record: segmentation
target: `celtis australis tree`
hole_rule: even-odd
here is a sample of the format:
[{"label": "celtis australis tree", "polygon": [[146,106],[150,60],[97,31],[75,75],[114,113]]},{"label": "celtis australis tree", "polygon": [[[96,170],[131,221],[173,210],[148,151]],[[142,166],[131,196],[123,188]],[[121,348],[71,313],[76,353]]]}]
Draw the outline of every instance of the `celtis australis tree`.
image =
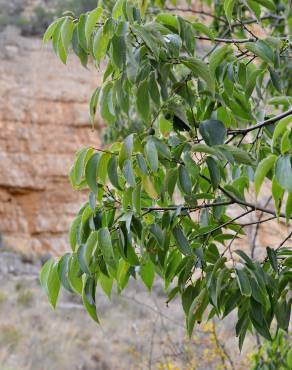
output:
[{"label": "celtis australis tree", "polygon": [[[107,124],[104,136],[106,144],[102,147],[86,147],[77,152],[69,177],[74,190],[88,189],[88,200],[81,208],[71,226],[69,236],[72,251],[55,260],[49,260],[42,269],[40,279],[51,303],[55,308],[60,286],[79,294],[88,313],[97,322],[95,291],[98,283],[109,297],[114,284],[120,293],[131,279],[141,279],[150,291],[156,276],[164,281],[167,302],[180,295],[185,316],[187,330],[190,336],[195,324],[215,316],[222,319],[235,310],[238,317],[235,332],[241,349],[247,331],[256,332],[270,340],[278,328],[288,330],[291,309],[292,251],[288,244],[291,233],[274,248],[263,246],[265,255],[260,257],[233,247],[238,237],[244,238],[247,225],[269,222],[277,228],[280,222],[290,224],[292,216],[292,67],[291,44],[292,17],[289,0],[226,0],[179,3],[161,0],[137,1],[118,0],[114,1],[99,1],[96,8],[77,18],[69,12],[51,24],[45,34],[44,42],[52,41],[54,51],[64,64],[71,48],[85,67],[89,63],[102,71],[102,84],[95,89],[90,102],[90,113],[93,124],[96,110]],[[260,203],[263,183],[275,206]],[[252,222],[244,216],[254,214]]]}]

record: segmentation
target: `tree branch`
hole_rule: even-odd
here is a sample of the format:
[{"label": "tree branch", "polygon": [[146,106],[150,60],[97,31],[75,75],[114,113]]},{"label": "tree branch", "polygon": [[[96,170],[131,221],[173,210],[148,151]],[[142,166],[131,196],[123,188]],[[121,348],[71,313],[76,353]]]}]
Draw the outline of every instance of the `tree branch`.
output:
[{"label": "tree branch", "polygon": [[193,37],[200,40],[204,40],[221,43],[225,43],[236,44],[241,43],[254,42],[258,40],[254,38],[237,39],[235,38],[228,39],[230,38],[213,38],[213,39],[206,36],[197,36],[199,35]]},{"label": "tree branch", "polygon": [[292,109],[289,109],[289,110],[271,118],[264,121],[260,122],[255,125],[246,128],[230,130],[228,131],[228,135],[247,134],[247,133],[252,131],[272,124],[280,120],[281,119],[286,117],[292,114]]},{"label": "tree branch", "polygon": [[185,8],[169,7],[165,7],[165,10],[170,11],[180,12],[185,13],[189,13],[201,15],[209,17],[215,19],[219,20],[222,22],[227,23],[225,18],[219,17],[211,13],[201,10],[197,10],[189,8]]},{"label": "tree branch", "polygon": [[292,236],[292,230],[288,235],[279,245],[276,249],[276,251],[280,249]]},{"label": "tree branch", "polygon": [[[267,213],[272,215],[276,217],[286,218],[286,215],[283,213],[278,214],[274,211],[266,208],[255,205],[253,203],[247,202],[237,198],[232,194],[227,191],[222,187],[219,184],[218,188],[224,194],[235,203],[243,206],[248,207],[253,211],[262,211],[263,213]],[[207,176],[201,175],[200,176],[211,184],[211,180],[206,177]],[[292,216],[289,218],[292,219]]]},{"label": "tree branch", "polygon": [[[227,201],[225,202],[221,202],[209,204],[204,204],[193,207],[190,207],[184,206],[179,209],[184,210],[186,210],[191,211],[189,212],[196,211],[202,209],[215,207],[222,206],[230,205],[234,203],[233,201]],[[167,207],[144,207],[141,209],[145,211],[148,213],[154,211],[174,211],[178,209],[180,207],[178,206],[171,206]]]}]

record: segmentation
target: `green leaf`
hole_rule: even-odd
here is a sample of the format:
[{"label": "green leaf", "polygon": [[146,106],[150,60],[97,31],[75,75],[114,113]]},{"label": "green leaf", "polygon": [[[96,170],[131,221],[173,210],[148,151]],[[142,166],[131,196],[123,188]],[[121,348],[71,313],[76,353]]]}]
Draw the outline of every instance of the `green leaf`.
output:
[{"label": "green leaf", "polygon": [[133,151],[133,134],[132,134],[130,135],[129,135],[125,138],[120,151],[119,156],[118,163],[119,161],[119,167],[122,168],[124,163],[126,159],[131,159],[131,158]]},{"label": "green leaf", "polygon": [[235,268],[238,285],[240,289],[242,295],[245,296],[250,297],[252,292],[251,287],[248,276],[244,269]]},{"label": "green leaf", "polygon": [[273,176],[272,183],[272,195],[274,200],[275,208],[278,216],[280,213],[283,197],[285,192],[279,184],[275,177],[276,176]]},{"label": "green leaf", "polygon": [[[204,144],[197,144],[193,145],[192,148],[191,148],[193,152],[200,152],[209,154],[217,157],[219,155],[220,157],[220,152],[216,150],[217,149],[211,147]],[[222,155],[221,158],[222,160]]]},{"label": "green leaf", "polygon": [[112,266],[114,269],[116,265],[115,263],[113,250],[110,232],[109,232],[108,228],[105,227],[98,230],[98,244],[101,249],[103,257],[107,265]]},{"label": "green leaf", "polygon": [[115,3],[115,4],[112,10],[112,15],[113,19],[117,19],[123,15],[123,8],[125,1],[126,0],[117,0]]},{"label": "green leaf", "polygon": [[141,213],[141,184],[139,184],[134,188],[132,196],[133,206],[136,213],[139,214]]},{"label": "green leaf", "polygon": [[98,233],[97,231],[93,231],[90,235],[86,242],[83,255],[84,262],[87,268],[87,271],[92,272],[91,263],[94,252],[97,247],[98,237]]},{"label": "green leaf", "polygon": [[266,62],[270,64],[271,63],[273,63],[273,51],[270,47],[266,42],[262,40],[259,40],[255,42],[249,42],[245,44],[245,46],[247,50],[252,52],[253,53],[261,59]]},{"label": "green leaf", "polygon": [[272,141],[272,147],[274,147],[279,136],[282,135],[287,128],[290,123],[292,123],[292,115],[290,115],[280,120],[277,124],[274,131]]},{"label": "green leaf", "polygon": [[98,182],[102,184],[106,184],[107,176],[108,174],[107,169],[108,167],[108,163],[111,157],[111,154],[107,152],[105,152],[101,154],[99,162],[97,168],[97,172]]},{"label": "green leaf", "polygon": [[93,31],[102,13],[102,7],[99,6],[88,14],[85,25],[85,36],[87,43],[88,45]]},{"label": "green leaf", "polygon": [[129,278],[129,269],[130,265],[124,260],[122,258],[119,263],[118,269],[117,272],[117,279],[118,287],[120,291],[124,289],[128,282]]},{"label": "green leaf", "polygon": [[[195,46],[194,39],[194,32],[192,27],[190,23],[180,16],[177,16],[177,20],[178,28],[179,35],[188,54],[193,55],[194,53]],[[176,49],[179,49],[178,45]]]},{"label": "green leaf", "polygon": [[140,9],[142,18],[146,17],[145,16],[146,11],[148,7],[149,0],[141,0],[140,3]]},{"label": "green leaf", "polygon": [[106,121],[110,123],[114,123],[116,119],[115,113],[113,105],[113,83],[111,82],[107,82],[102,88],[99,95],[99,99],[100,111],[102,118]]},{"label": "green leaf", "polygon": [[93,55],[99,65],[101,61],[106,55],[107,50],[109,42],[109,36],[108,34],[104,32],[104,28],[100,27],[96,33],[94,37],[93,46]]},{"label": "green leaf", "polygon": [[77,28],[78,40],[80,45],[83,50],[87,51],[88,47],[86,38],[85,33],[85,26],[87,18],[87,15],[85,14],[81,14],[79,18],[79,23],[78,21]]},{"label": "green leaf", "polygon": [[175,226],[172,231],[174,237],[176,241],[178,249],[182,252],[181,253],[187,256],[187,255],[191,255],[193,254],[192,249],[187,239],[182,230],[179,226]]},{"label": "green leaf", "polygon": [[111,55],[113,64],[119,69],[122,70],[124,66],[126,59],[126,45],[124,36],[118,36],[114,35],[111,41]]},{"label": "green leaf", "polygon": [[81,275],[77,257],[76,253],[73,253],[70,258],[69,262],[68,275],[68,279],[72,289],[77,293],[77,294],[82,295],[82,277]]},{"label": "green leaf", "polygon": [[113,278],[106,275],[102,273],[100,273],[98,278],[100,285],[102,288],[104,292],[108,297],[110,299],[111,299],[111,295],[113,284]]},{"label": "green leaf", "polygon": [[257,332],[262,335],[262,336],[268,340],[272,340],[266,320],[263,313],[262,305],[256,301],[252,299],[250,300],[251,308],[249,314],[252,323]]},{"label": "green leaf", "polygon": [[145,29],[145,25],[144,27],[140,25],[136,24],[135,25],[131,27],[131,28],[136,35],[137,36],[143,40],[143,41],[150,50],[151,50],[155,57],[158,57],[159,55],[159,48],[157,43],[157,39],[148,31],[150,30]]},{"label": "green leaf", "polygon": [[160,93],[156,79],[155,74],[153,71],[150,75],[149,80],[149,91],[150,97],[154,103],[158,106],[160,106]]},{"label": "green leaf", "polygon": [[185,152],[183,158],[184,162],[190,176],[195,180],[197,179],[200,173],[200,168],[192,158],[190,154],[190,152]]},{"label": "green leaf", "polygon": [[179,183],[182,190],[185,194],[191,194],[192,190],[192,184],[188,171],[184,165],[180,165],[179,168],[178,173],[179,179]]},{"label": "green leaf", "polygon": [[249,154],[248,152],[244,150],[237,147],[233,146],[229,144],[224,144],[216,147],[224,149],[225,153],[227,152],[234,158],[235,162],[242,164],[252,165],[254,164],[254,160],[253,159]]},{"label": "green leaf", "polygon": [[136,185],[135,175],[134,174],[132,161],[129,159],[127,159],[124,163],[123,170],[123,174],[126,180],[129,185],[130,186],[134,188]]},{"label": "green leaf", "polygon": [[200,133],[202,136],[207,145],[212,146],[217,145],[224,144],[225,139],[226,137],[227,131],[224,125],[221,121],[210,119],[212,120],[206,120],[200,123],[199,129]]},{"label": "green leaf", "polygon": [[290,192],[292,192],[292,174],[291,159],[290,155],[279,156],[275,164],[275,176],[278,182],[282,188],[289,191]]},{"label": "green leaf", "polygon": [[235,250],[235,253],[239,255],[245,262],[247,267],[252,270],[254,270],[255,267],[253,261],[251,259],[244,251],[240,250]]},{"label": "green leaf", "polygon": [[69,263],[71,255],[70,253],[67,253],[63,255],[58,262],[58,268],[57,268],[59,279],[61,284],[65,289],[71,293],[73,293],[68,277]]},{"label": "green leaf", "polygon": [[203,79],[206,83],[209,89],[213,94],[215,90],[215,85],[213,76],[210,73],[210,71],[206,63],[199,59],[195,58],[189,58],[185,59],[182,59],[181,62],[188,68],[197,76]]},{"label": "green leaf", "polygon": [[119,185],[118,170],[118,165],[116,155],[112,155],[112,156],[109,161],[108,164],[107,170],[109,179],[113,186],[120,190],[121,190],[120,183]]},{"label": "green leaf", "polygon": [[53,308],[57,307],[56,306],[60,288],[60,282],[58,274],[58,263],[53,261],[54,260],[48,260],[44,265],[40,273],[40,281],[41,285],[47,294],[48,296],[49,301]]},{"label": "green leaf", "polygon": [[265,68],[261,69],[262,68],[257,68],[256,70],[252,71],[248,77],[247,82],[245,89],[245,96],[249,99],[253,92],[257,82],[264,74],[265,72]]},{"label": "green leaf", "polygon": [[213,76],[213,78],[215,78],[215,74],[217,67],[221,65],[224,60],[229,56],[227,55],[233,54],[233,49],[228,45],[224,45],[224,46],[217,49],[210,55],[209,62],[209,66],[210,72]]},{"label": "green leaf", "polygon": [[261,13],[261,9],[260,5],[255,1],[253,0],[247,0],[247,3],[251,10],[255,15],[258,20],[260,19]]},{"label": "green leaf", "polygon": [[290,143],[292,142],[291,137],[292,132],[286,131],[282,138],[281,143],[281,154],[283,155],[288,152],[290,151],[291,147],[292,144]]},{"label": "green leaf", "polygon": [[95,119],[97,107],[99,96],[100,90],[99,86],[94,92],[92,96],[91,95],[90,106],[90,115],[91,121],[93,124]]},{"label": "green leaf", "polygon": [[65,65],[67,61],[67,59],[69,45],[72,39],[74,27],[74,25],[72,21],[69,17],[66,17],[62,24],[60,31],[60,36],[58,44],[58,54],[61,60]]},{"label": "green leaf", "polygon": [[235,3],[235,0],[224,0],[224,5],[223,3],[224,9],[224,11],[227,19],[230,24],[232,20],[232,16]]},{"label": "green leaf", "polygon": [[76,157],[75,162],[73,167],[73,171],[70,177],[71,179],[72,185],[77,188],[79,184],[80,185],[84,178],[86,165],[93,152],[93,148],[82,148],[76,155]]},{"label": "green leaf", "polygon": [[272,11],[276,11],[277,10],[275,5],[273,1],[271,0],[257,0],[257,2],[266,8]]},{"label": "green leaf", "polygon": [[136,103],[138,112],[143,120],[147,123],[149,123],[150,115],[150,108],[149,93],[149,89],[148,82],[149,81],[145,80],[139,84],[137,91]]},{"label": "green leaf", "polygon": [[151,169],[154,173],[156,173],[158,169],[158,155],[157,151],[156,146],[152,140],[148,140],[145,146],[144,151],[147,162],[148,162]]},{"label": "green leaf", "polygon": [[289,221],[291,217],[292,213],[292,193],[290,192],[289,191],[287,199],[285,212],[286,218],[286,223],[288,224]]},{"label": "green leaf", "polygon": [[217,189],[217,188],[220,183],[221,178],[220,171],[220,170],[215,159],[211,157],[207,157],[206,161],[210,175],[212,185],[214,190]]},{"label": "green leaf", "polygon": [[61,21],[63,21],[64,18],[59,18],[50,24],[45,33],[43,37],[43,42],[45,43],[49,41],[53,36],[54,32],[56,31],[57,27]]},{"label": "green leaf", "polygon": [[53,265],[54,262],[53,259],[48,259],[42,267],[41,269],[39,279],[40,277],[40,283],[45,292],[48,293],[47,286],[48,275],[52,265]]},{"label": "green leaf", "polygon": [[142,184],[144,189],[149,196],[153,199],[157,199],[158,197],[157,191],[156,190],[152,182],[150,177],[148,176],[142,176]]},{"label": "green leaf", "polygon": [[155,224],[151,224],[149,230],[154,237],[158,244],[161,249],[163,249],[164,241],[164,237],[163,232],[159,225]]},{"label": "green leaf", "polygon": [[78,35],[78,25],[75,25],[72,38],[72,47],[74,52],[78,57],[82,66],[86,68],[88,63],[88,55],[86,51],[82,48],[79,42]]},{"label": "green leaf", "polygon": [[69,231],[69,241],[72,251],[75,251],[78,239],[78,234],[80,226],[81,220],[81,216],[77,216],[71,224]]},{"label": "green leaf", "polygon": [[193,302],[190,307],[187,318],[187,330],[190,338],[192,334],[195,321],[201,322],[203,314],[209,302],[208,290],[205,286],[200,292],[198,296],[196,296]]},{"label": "green leaf", "polygon": [[269,172],[273,167],[275,163],[277,158],[275,155],[271,154],[266,158],[265,158],[258,164],[254,177],[256,195],[257,197],[259,193],[263,182],[265,177],[266,177]]},{"label": "green leaf", "polygon": [[149,291],[151,291],[154,279],[155,273],[155,268],[153,264],[150,259],[145,263],[140,266],[140,273],[142,280]]},{"label": "green leaf", "polygon": [[83,304],[91,318],[96,322],[99,323],[99,322],[96,311],[95,298],[95,287],[93,286],[94,282],[92,278],[84,276],[83,279],[83,283],[82,296]]},{"label": "green leaf", "polygon": [[91,191],[92,191],[96,196],[98,192],[97,179],[97,171],[100,159],[100,157],[101,157],[99,153],[95,153],[89,160],[86,165],[85,171],[85,175],[86,181]]},{"label": "green leaf", "polygon": [[213,40],[215,36],[214,35],[213,31],[207,26],[202,23],[198,22],[194,22],[196,23],[192,23],[192,25],[193,29],[194,29],[200,33],[202,33],[204,34]]},{"label": "green leaf", "polygon": [[290,369],[291,367],[292,369],[292,350],[291,348],[288,352],[287,357],[287,363]]},{"label": "green leaf", "polygon": [[140,172],[141,170],[141,174],[147,176],[149,174],[148,171],[146,162],[142,154],[141,153],[137,153],[136,160],[137,158],[137,162]]},{"label": "green leaf", "polygon": [[161,23],[163,24],[171,29],[173,29],[177,30],[177,19],[175,15],[167,13],[159,13],[156,18],[156,21]]},{"label": "green leaf", "polygon": [[271,265],[275,272],[279,272],[278,271],[277,254],[275,250],[269,247],[266,248],[266,249],[269,260]]}]

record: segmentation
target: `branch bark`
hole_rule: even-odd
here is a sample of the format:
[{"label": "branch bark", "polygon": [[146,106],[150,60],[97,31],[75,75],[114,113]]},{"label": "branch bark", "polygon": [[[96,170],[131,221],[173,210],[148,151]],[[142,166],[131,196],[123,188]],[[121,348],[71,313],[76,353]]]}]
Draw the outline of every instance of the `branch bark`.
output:
[{"label": "branch bark", "polygon": [[292,114],[292,109],[289,109],[289,110],[271,118],[261,122],[257,123],[257,124],[246,128],[229,130],[228,133],[228,135],[235,135],[242,134],[244,135],[251,131],[265,127],[274,123],[278,121],[283,118],[284,118]]}]

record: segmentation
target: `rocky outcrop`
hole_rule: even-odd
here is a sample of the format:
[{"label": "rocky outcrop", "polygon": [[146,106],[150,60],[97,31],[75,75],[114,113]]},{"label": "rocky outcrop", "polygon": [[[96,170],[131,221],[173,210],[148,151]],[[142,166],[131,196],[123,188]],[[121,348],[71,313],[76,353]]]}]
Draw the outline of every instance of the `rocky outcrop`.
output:
[{"label": "rocky outcrop", "polygon": [[74,57],[70,58],[67,66],[63,66],[57,59],[50,48],[44,47],[39,39],[22,38],[15,29],[7,28],[0,36],[0,204],[0,231],[2,238],[2,244],[21,250],[25,253],[44,253],[45,251],[60,252],[67,246],[67,233],[69,225],[84,196],[73,191],[70,186],[67,175],[77,150],[84,145],[97,144],[100,134],[98,129],[93,132],[89,121],[88,104],[90,96],[98,81],[93,72],[82,68]]}]

